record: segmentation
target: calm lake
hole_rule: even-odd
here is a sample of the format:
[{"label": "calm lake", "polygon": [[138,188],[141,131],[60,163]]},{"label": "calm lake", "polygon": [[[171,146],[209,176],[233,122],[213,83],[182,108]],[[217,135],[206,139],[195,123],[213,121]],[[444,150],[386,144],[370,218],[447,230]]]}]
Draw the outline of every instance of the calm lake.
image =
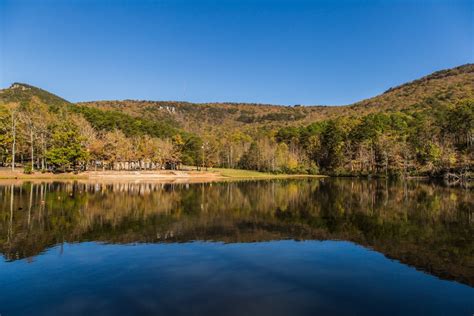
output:
[{"label": "calm lake", "polygon": [[0,188],[0,316],[19,315],[375,315],[474,315],[474,200],[472,191],[425,182],[395,182],[346,179],[299,179],[195,184],[55,182],[1,182]]}]

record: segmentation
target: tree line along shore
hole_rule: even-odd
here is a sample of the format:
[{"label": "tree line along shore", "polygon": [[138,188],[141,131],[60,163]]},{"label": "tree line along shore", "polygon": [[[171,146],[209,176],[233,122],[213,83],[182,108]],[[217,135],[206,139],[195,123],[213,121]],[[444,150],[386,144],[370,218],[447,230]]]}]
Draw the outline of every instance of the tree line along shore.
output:
[{"label": "tree line along shore", "polygon": [[[425,92],[427,84],[423,81],[385,92],[395,100],[410,91],[417,93],[413,86],[423,85],[425,93],[406,107],[395,106],[391,108],[362,105],[329,109],[340,114],[310,122],[293,113],[318,113],[320,107],[304,109],[293,107],[272,108],[272,115],[253,115],[252,121],[242,122],[241,113],[234,125],[212,126],[212,117],[203,118],[202,126],[191,127],[173,122],[169,116],[159,119],[144,115],[138,116],[129,112],[89,105],[71,103],[39,88],[23,84],[15,84],[0,92],[0,166],[13,169],[21,168],[25,174],[50,172],[55,173],[97,171],[148,171],[179,170],[185,165],[200,170],[211,168],[244,169],[272,174],[322,174],[326,175],[403,177],[416,176],[442,176],[470,178],[473,165],[474,121],[474,84],[474,67],[469,65],[463,68],[461,84],[443,86],[443,82],[453,80],[448,74],[432,77],[441,88],[432,93]],[[251,112],[244,106],[236,106],[235,111],[228,104],[221,113],[222,117],[244,111]],[[388,102],[384,93],[381,103]]]}]

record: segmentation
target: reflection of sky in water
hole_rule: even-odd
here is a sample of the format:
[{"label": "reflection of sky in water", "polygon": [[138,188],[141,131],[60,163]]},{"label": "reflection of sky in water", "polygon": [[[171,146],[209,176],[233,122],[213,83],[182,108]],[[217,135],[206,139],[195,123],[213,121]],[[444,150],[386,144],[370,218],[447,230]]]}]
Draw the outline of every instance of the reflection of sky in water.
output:
[{"label": "reflection of sky in water", "polygon": [[[471,315],[474,310],[472,220],[472,192],[421,182],[396,182],[347,179],[325,179],[321,180],[289,180],[180,185],[141,183],[88,184],[80,183],[20,183],[0,186],[0,305],[1,315],[99,314],[122,315],[137,314],[194,315],[351,315],[355,314],[398,315],[426,314],[431,315]],[[314,240],[345,240],[354,242],[318,241]],[[299,243],[287,239],[313,240]],[[191,240],[230,242],[195,242]],[[389,260],[383,254],[401,262]],[[416,266],[425,274],[409,266]],[[447,281],[453,279],[464,284]]]},{"label": "reflection of sky in water", "polygon": [[55,247],[38,256],[30,263],[26,260],[0,263],[0,314],[5,315],[97,314],[122,315],[136,314],[217,315],[365,315],[369,314],[380,315],[471,315],[474,310],[474,289],[466,285],[442,280],[386,258],[381,254],[348,242],[324,241],[278,241],[274,242],[225,244],[206,242],[164,244],[108,245],[93,243],[65,244]]}]

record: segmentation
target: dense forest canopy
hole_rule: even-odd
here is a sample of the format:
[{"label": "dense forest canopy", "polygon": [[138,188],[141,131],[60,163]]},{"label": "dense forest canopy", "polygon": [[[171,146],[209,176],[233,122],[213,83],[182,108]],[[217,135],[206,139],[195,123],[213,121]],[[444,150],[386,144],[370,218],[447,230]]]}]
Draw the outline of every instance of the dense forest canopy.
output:
[{"label": "dense forest canopy", "polygon": [[240,168],[279,173],[320,173],[344,175],[374,175],[393,176],[416,175],[439,175],[449,172],[463,172],[472,170],[474,131],[474,65],[469,64],[455,68],[444,70],[388,90],[379,96],[346,106],[283,106],[231,103],[192,104],[187,102],[121,101],[107,101],[72,103],[41,89],[26,84],[16,83],[0,92],[0,165],[11,166],[20,163],[27,172],[38,170],[69,171],[73,170],[110,169],[118,170],[176,168],[183,164],[200,167],[214,167]]}]

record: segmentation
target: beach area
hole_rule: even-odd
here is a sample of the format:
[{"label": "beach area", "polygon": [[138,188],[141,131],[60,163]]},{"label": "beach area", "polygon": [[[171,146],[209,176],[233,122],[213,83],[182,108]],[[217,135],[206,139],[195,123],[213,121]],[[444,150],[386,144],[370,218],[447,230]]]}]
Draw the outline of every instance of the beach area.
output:
[{"label": "beach area", "polygon": [[179,182],[183,183],[206,182],[233,180],[275,179],[303,177],[322,177],[313,175],[301,175],[275,174],[253,171],[235,169],[215,168],[210,168],[206,171],[188,170],[147,170],[125,171],[115,171],[111,170],[101,171],[87,171],[76,173],[71,172],[67,173],[35,172],[30,174],[26,174],[20,169],[13,171],[6,168],[0,168],[0,180],[24,180],[28,181],[45,180],[58,180],[56,181],[69,180],[120,181],[136,181]]}]

